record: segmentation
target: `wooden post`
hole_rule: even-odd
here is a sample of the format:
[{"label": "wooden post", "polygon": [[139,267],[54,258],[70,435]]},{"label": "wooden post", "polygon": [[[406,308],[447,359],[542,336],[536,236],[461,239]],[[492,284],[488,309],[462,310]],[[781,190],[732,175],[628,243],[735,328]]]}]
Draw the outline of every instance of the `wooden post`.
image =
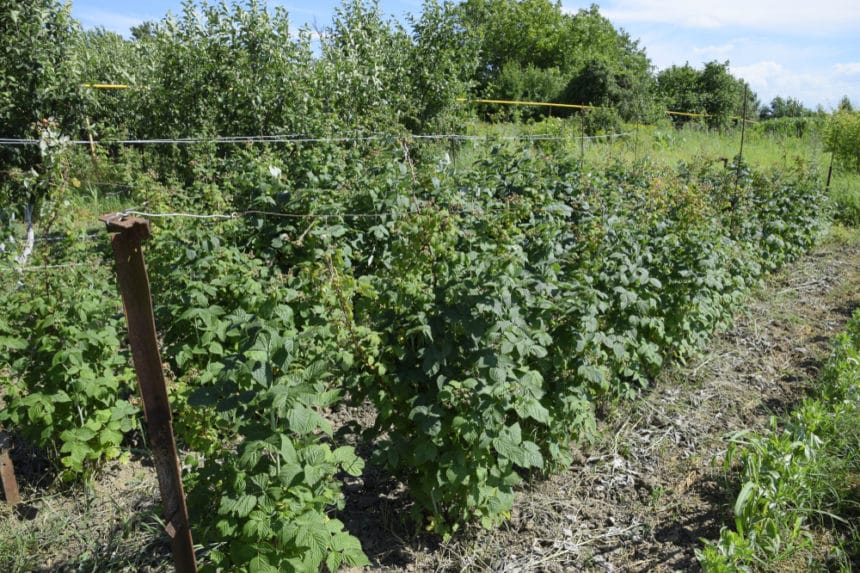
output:
[{"label": "wooden post", "polygon": [[85,117],[86,126],[87,130],[87,134],[89,142],[91,157],[92,162],[94,167],[97,167],[97,160],[96,156],[94,140],[92,135],[92,131],[89,119],[89,117]]},{"label": "wooden post", "polygon": [[580,152],[581,162],[584,166],[585,152],[584,148],[585,144],[585,137],[584,114],[584,110],[580,110]]},{"label": "wooden post", "polygon": [[0,478],[2,482],[6,503],[11,506],[20,502],[19,492],[12,462],[9,453],[11,446],[11,437],[6,431],[0,431]]},{"label": "wooden post", "polygon": [[747,110],[748,94],[748,90],[745,84],[744,89],[743,111],[742,120],[742,129],[740,143],[740,147],[737,162],[736,187],[740,178],[742,168],[743,154],[745,138],[745,131]]},{"label": "wooden post", "polygon": [[197,569],[187,509],[174,438],[171,413],[156,335],[150,288],[140,241],[150,238],[149,221],[137,218],[128,218],[114,214],[99,218],[106,223],[108,231],[113,233],[112,244],[115,257],[117,277],[129,330],[129,339],[147,424],[147,432],[162,499],[167,534],[170,538],[177,573],[195,573]]}]

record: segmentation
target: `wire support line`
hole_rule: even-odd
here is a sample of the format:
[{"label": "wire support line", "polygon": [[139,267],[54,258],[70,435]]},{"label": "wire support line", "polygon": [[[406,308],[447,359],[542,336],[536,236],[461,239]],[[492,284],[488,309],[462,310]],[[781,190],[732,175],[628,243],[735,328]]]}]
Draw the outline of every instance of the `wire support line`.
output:
[{"label": "wire support line", "polygon": [[256,215],[260,216],[278,218],[307,219],[354,218],[381,218],[418,212],[417,208],[397,213],[392,212],[380,213],[288,213],[259,210],[247,210],[234,212],[227,214],[201,214],[181,212],[167,213],[157,213],[134,210],[127,210],[116,213],[106,221],[109,222],[129,216],[136,216],[146,218],[182,218],[198,220],[223,221],[239,219],[243,217]]},{"label": "wire support line", "polygon": [[[429,201],[419,201],[417,205],[405,209],[401,211],[391,211],[367,213],[348,212],[344,213],[292,213],[251,209],[222,214],[205,214],[182,212],[171,212],[159,213],[130,209],[115,213],[106,219],[107,223],[130,216],[155,219],[190,219],[194,220],[223,221],[235,220],[251,216],[307,220],[314,219],[379,219],[391,217],[399,217],[418,214],[422,213],[425,209],[434,207],[446,210],[451,214],[472,214],[481,215],[491,212],[508,211],[514,207],[508,206],[477,206],[465,204],[461,205],[442,205]],[[537,211],[543,212],[544,208]]]},{"label": "wire support line", "polygon": [[[334,143],[369,141],[384,139],[396,139],[396,136],[371,135],[359,136],[324,137],[286,135],[288,136],[236,136],[214,137],[164,138],[142,139],[91,140],[68,140],[64,143],[71,145],[112,145],[116,144],[133,145],[160,144],[230,144],[253,143]],[[0,138],[0,145],[38,145],[41,140],[32,139]]]},{"label": "wire support line", "polygon": [[[508,136],[449,134],[422,134],[396,135],[374,134],[359,136],[346,136],[330,137],[290,135],[284,136],[230,136],[210,138],[199,137],[189,138],[120,139],[116,140],[68,140],[64,143],[71,145],[147,145],[151,144],[180,145],[209,144],[276,143],[342,143],[375,141],[428,140],[490,141],[501,140],[543,141],[590,140],[624,137],[632,134],[632,132],[587,136],[575,136],[569,137],[549,135],[514,135]],[[42,140],[36,139],[10,138],[0,138],[0,146],[26,146],[39,145]]]},{"label": "wire support line", "polygon": [[65,264],[48,265],[28,266],[20,267],[22,266],[0,265],[0,271],[7,272],[34,272],[46,270],[66,269],[68,268],[85,267],[98,268],[99,265],[92,263],[69,263]]},{"label": "wire support line", "polygon": [[104,234],[101,230],[93,232],[88,232],[84,234],[76,235],[51,235],[39,237],[38,235],[35,239],[35,242],[40,243],[52,243],[68,241],[81,241],[96,240],[102,238]]}]

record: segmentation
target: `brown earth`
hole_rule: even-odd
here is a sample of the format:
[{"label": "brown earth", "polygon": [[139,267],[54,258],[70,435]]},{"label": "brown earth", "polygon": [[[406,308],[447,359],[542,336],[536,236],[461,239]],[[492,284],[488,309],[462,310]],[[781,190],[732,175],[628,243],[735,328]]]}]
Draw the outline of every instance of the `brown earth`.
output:
[{"label": "brown earth", "polygon": [[[446,544],[423,534],[408,516],[408,491],[394,480],[368,466],[364,476],[346,481],[347,510],[338,515],[359,539],[374,565],[367,570],[389,572],[454,571],[560,572],[565,571],[667,571],[699,569],[694,553],[703,538],[716,538],[722,525],[730,523],[734,492],[721,467],[729,432],[769,427],[771,416],[787,412],[802,399],[827,356],[831,338],[840,331],[860,300],[860,234],[837,229],[813,252],[769,280],[738,315],[733,329],[717,337],[698,361],[668,369],[652,388],[634,402],[603,406],[599,441],[581,450],[573,468],[548,479],[531,483],[519,492],[510,523],[493,532],[470,526]],[[141,459],[109,464],[90,489],[70,491],[46,484],[51,480],[32,452],[14,452],[25,504],[14,511],[0,505],[0,565],[11,571],[170,571],[169,547],[156,518],[158,497],[153,470]],[[338,411],[338,417],[365,418],[370,412],[354,409]]]}]

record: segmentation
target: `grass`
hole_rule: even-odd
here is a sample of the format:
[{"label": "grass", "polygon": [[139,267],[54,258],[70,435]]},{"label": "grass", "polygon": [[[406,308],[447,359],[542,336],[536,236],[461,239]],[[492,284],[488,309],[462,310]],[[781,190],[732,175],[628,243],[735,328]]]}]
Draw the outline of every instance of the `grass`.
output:
[{"label": "grass", "polygon": [[858,173],[836,170],[833,176],[830,193],[834,208],[834,218],[848,225],[860,226],[860,173]]},{"label": "grass", "polygon": [[[741,130],[736,128],[718,132],[692,126],[677,129],[669,122],[654,126],[626,126],[621,129],[622,137],[588,139],[580,146],[580,125],[576,117],[568,119],[551,118],[534,124],[495,124],[477,123],[470,126],[467,133],[500,138],[526,136],[546,136],[568,139],[562,143],[571,152],[581,152],[587,164],[600,164],[617,160],[634,161],[644,160],[653,163],[670,165],[697,160],[711,161],[732,160],[740,152]],[[753,125],[748,127],[744,135],[744,160],[755,167],[789,168],[799,160],[814,163],[825,176],[829,163],[829,154],[824,153],[819,134],[813,131],[802,137],[767,134]]]},{"label": "grass", "polygon": [[167,569],[169,554],[162,528],[155,516],[156,508],[151,500],[155,498],[154,479],[134,481],[129,467],[125,467],[102,492],[96,493],[88,486],[56,486],[39,495],[24,495],[25,503],[14,508],[0,505],[0,521],[2,528],[0,535],[0,571],[11,573],[30,571],[139,571],[148,566],[154,571]]},{"label": "grass", "polygon": [[743,431],[731,437],[723,468],[730,474],[740,465],[740,487],[734,507],[734,527],[724,527],[718,540],[707,542],[697,555],[705,571],[716,572],[764,570],[829,570],[852,571],[860,562],[860,408],[860,311],[856,311],[845,332],[836,339],[832,356],[825,368],[815,393],[780,424],[774,418],[769,431],[758,433]]}]

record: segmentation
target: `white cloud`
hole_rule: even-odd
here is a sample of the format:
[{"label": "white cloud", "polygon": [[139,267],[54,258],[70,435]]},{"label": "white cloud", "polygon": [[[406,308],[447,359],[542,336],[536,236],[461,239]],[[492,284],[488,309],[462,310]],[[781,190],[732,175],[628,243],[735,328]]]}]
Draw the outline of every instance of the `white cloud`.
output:
[{"label": "white cloud", "polygon": [[781,85],[792,83],[796,80],[797,75],[789,71],[781,64],[771,61],[762,61],[750,65],[740,66],[731,66],[731,72],[736,75],[745,79],[755,91],[771,91]]},{"label": "white cloud", "polygon": [[[847,94],[851,95],[856,94],[856,84],[841,78],[836,70],[837,66],[816,71],[794,70],[774,61],[761,61],[749,65],[731,66],[732,73],[745,79],[759,96],[762,104],[768,104],[776,96],[797,98],[812,109],[820,103],[827,109],[835,108],[841,96]],[[852,64],[853,73],[860,73],[860,64]],[[828,86],[826,92],[822,92],[821,86]]]},{"label": "white cloud", "polygon": [[853,63],[841,63],[833,65],[833,70],[836,74],[841,75],[849,75],[860,74],[860,62],[855,62]]},{"label": "white cloud", "polygon": [[716,45],[712,45],[701,47],[694,47],[693,52],[699,58],[706,60],[721,60],[726,59],[729,55],[735,51],[736,47],[734,43],[727,43],[729,44]]},{"label": "white cloud", "polygon": [[630,22],[649,23],[664,23],[696,28],[717,28],[733,26],[792,33],[801,32],[810,35],[820,35],[835,30],[848,30],[860,27],[860,3],[855,0],[818,0],[814,2],[804,2],[797,0],[724,0],[717,2],[710,0],[610,0],[601,6],[601,12],[612,21],[623,25]]}]

